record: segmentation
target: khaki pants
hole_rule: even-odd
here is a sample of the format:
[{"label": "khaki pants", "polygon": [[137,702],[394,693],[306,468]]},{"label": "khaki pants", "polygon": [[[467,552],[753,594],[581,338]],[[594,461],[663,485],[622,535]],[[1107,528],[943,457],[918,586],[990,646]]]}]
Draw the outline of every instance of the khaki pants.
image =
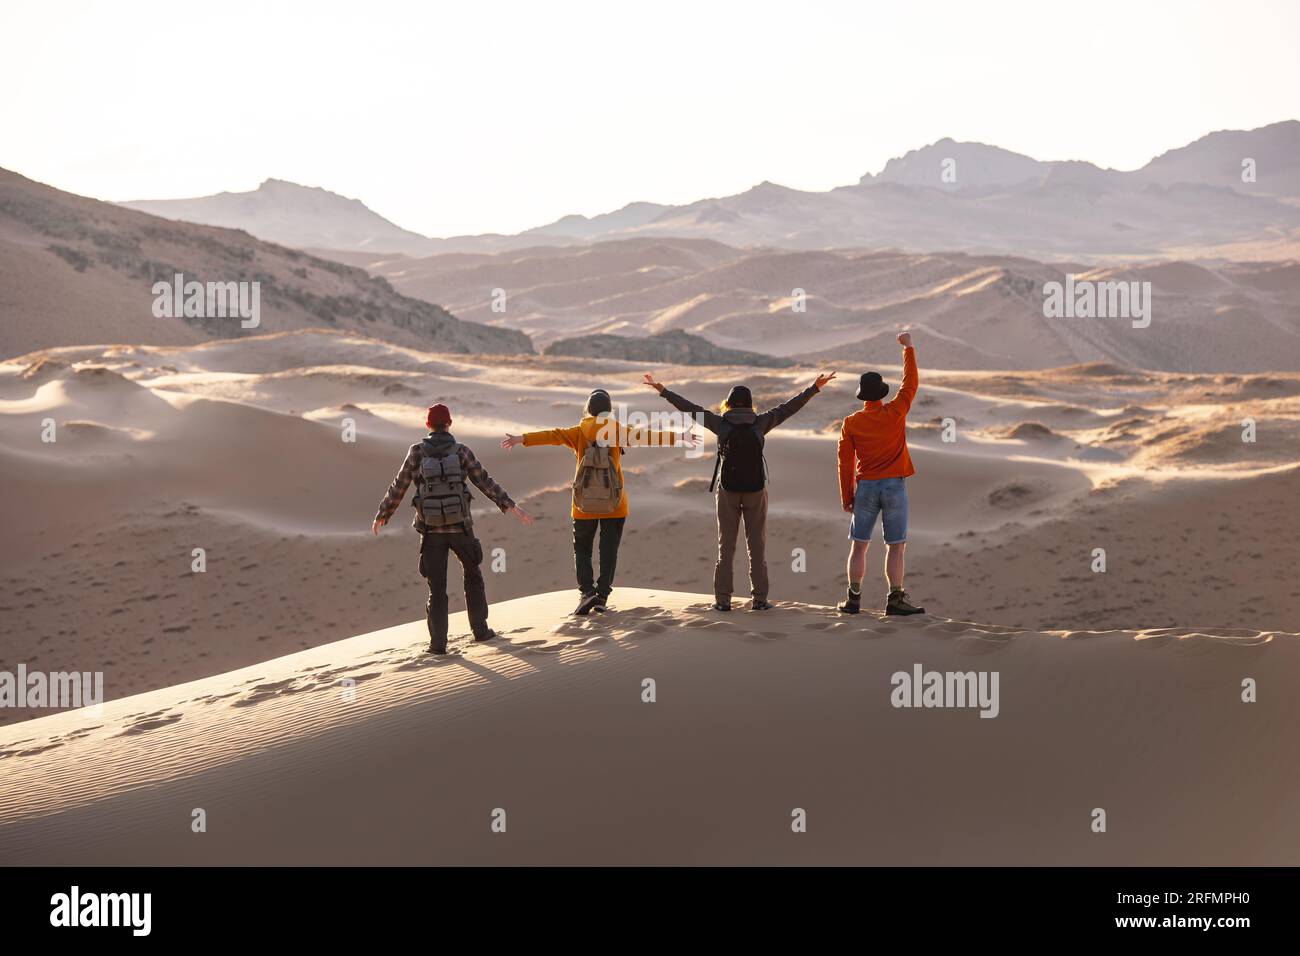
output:
[{"label": "khaki pants", "polygon": [[719,535],[718,558],[714,574],[714,597],[721,603],[729,602],[733,591],[733,566],[739,527],[743,519],[749,562],[749,573],[752,597],[757,600],[767,600],[769,586],[765,554],[765,530],[768,496],[766,488],[756,492],[731,492],[719,489],[716,503]]}]

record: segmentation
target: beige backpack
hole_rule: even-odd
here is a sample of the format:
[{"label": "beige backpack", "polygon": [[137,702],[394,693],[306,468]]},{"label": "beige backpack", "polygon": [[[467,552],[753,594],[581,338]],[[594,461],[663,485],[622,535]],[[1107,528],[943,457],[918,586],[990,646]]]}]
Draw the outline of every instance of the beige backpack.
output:
[{"label": "beige backpack", "polygon": [[605,514],[617,510],[622,500],[622,487],[619,474],[615,466],[612,449],[592,443],[587,447],[579,461],[573,484],[573,504],[577,510],[590,514]]}]

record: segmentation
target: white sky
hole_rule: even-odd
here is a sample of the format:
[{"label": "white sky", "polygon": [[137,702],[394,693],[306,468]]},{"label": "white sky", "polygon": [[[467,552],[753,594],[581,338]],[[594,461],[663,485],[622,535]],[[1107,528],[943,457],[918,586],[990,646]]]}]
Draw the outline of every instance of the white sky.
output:
[{"label": "white sky", "polygon": [[575,212],[594,215],[636,200],[676,203],[737,192],[765,179],[803,189],[827,189],[879,170],[889,158],[946,136],[992,143],[1043,159],[1083,159],[1127,169],[1215,129],[1253,127],[1300,116],[1300,2],[1166,0],[852,2],[677,0],[382,2],[71,2],[67,0],[0,0],[0,165],[67,190],[108,200],[185,197],[252,188],[269,176],[322,187],[360,200],[400,225],[431,235],[520,230]]}]

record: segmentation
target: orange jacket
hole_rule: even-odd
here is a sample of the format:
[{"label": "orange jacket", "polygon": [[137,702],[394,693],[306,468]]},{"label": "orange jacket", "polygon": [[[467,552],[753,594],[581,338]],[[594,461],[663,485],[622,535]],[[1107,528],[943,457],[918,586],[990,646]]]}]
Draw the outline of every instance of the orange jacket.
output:
[{"label": "orange jacket", "polygon": [[857,481],[912,476],[915,472],[907,447],[905,419],[918,388],[918,374],[914,349],[910,347],[904,349],[903,381],[894,399],[887,403],[876,401],[865,401],[863,409],[844,418],[838,446],[838,471],[842,501],[846,508],[852,505]]},{"label": "orange jacket", "polygon": [[[622,484],[623,478],[621,464],[622,448],[639,445],[662,446],[681,445],[681,439],[677,433],[655,431],[641,427],[629,427],[611,418],[585,416],[576,426],[524,433],[523,446],[560,445],[571,448],[580,462],[587,447],[600,438],[610,443],[613,464]],[[628,516],[628,499],[625,483],[619,507],[610,513],[595,514],[583,512],[571,505],[571,516],[576,519],[619,518]],[[608,441],[616,436],[616,443]]]}]

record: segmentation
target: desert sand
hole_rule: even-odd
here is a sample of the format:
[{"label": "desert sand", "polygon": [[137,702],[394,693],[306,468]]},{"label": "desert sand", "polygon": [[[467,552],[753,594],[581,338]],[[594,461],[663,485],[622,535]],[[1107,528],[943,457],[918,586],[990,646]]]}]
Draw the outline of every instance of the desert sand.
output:
[{"label": "desert sand", "polygon": [[[437,399],[452,403],[456,436],[474,448],[494,478],[539,518],[529,529],[477,502],[477,528],[489,555],[500,547],[501,570],[486,575],[493,602],[573,587],[568,510],[572,457],[556,449],[499,449],[503,433],[573,423],[590,387],[605,386],[631,410],[667,410],[667,405],[638,383],[644,368],[624,362],[435,355],[337,332],[296,332],[178,347],[82,347],[51,349],[0,365],[0,500],[9,544],[0,560],[0,634],[7,660],[46,670],[104,670],[109,699],[202,678],[420,617],[425,596],[407,502],[378,540],[368,534],[369,522],[408,445],[422,435],[423,408]],[[1300,587],[1295,578],[1294,503],[1300,478],[1300,376],[1157,375],[1101,366],[1023,373],[931,372],[921,344],[922,384],[909,429],[914,459],[908,586],[922,605],[959,619],[1036,629],[1187,627],[1300,631]],[[857,405],[844,378],[771,436],[766,452],[771,478],[769,557],[774,597],[830,606],[842,595],[847,517],[839,509],[834,460],[838,420]],[[711,437],[695,460],[670,449],[633,450],[627,457],[631,510],[616,584],[696,592],[708,586],[715,553]],[[759,405],[780,401],[811,381],[815,369],[659,368],[655,375],[699,402],[718,402],[733,381],[750,382]],[[877,606],[884,588],[879,543],[868,560],[867,603]],[[1246,416],[1257,420],[1255,443],[1240,441]],[[1106,573],[1092,572],[1095,548],[1106,549]],[[195,548],[205,549],[206,572],[191,570]],[[5,723],[40,715],[5,707]],[[57,441],[40,440],[45,420],[56,422]],[[356,423],[356,442],[343,441],[346,420]]]},{"label": "desert sand", "polygon": [[[1038,372],[930,371],[919,341],[922,384],[908,430],[915,463],[907,588],[931,613],[915,620],[839,616],[847,517],[839,510],[835,471],[837,421],[853,408],[851,373],[770,436],[772,613],[705,611],[715,547],[711,438],[695,459],[676,449],[633,449],[626,458],[632,505],[610,613],[574,620],[568,489],[573,458],[561,449],[499,449],[503,433],[574,422],[590,387],[605,386],[632,411],[664,410],[633,363],[534,356],[447,356],[335,331],[305,330],[188,345],[57,347],[0,363],[0,498],[7,535],[0,639],[10,669],[103,672],[103,713],[5,708],[0,713],[0,859],[16,863],[933,863],[1242,864],[1295,862],[1300,836],[1289,809],[1298,795],[1291,742],[1300,622],[1294,543],[1300,375],[1156,374],[1096,363]],[[406,504],[378,539],[368,523],[407,446],[421,436],[424,405],[449,401],[456,434],[539,520],[529,529],[478,503],[477,529],[495,569],[486,575],[500,642],[467,648],[463,611],[452,617],[458,652],[441,661],[425,655],[424,596]],[[894,709],[889,678],[918,664],[928,671],[998,671],[1002,698],[995,720],[968,709]],[[658,366],[655,376],[707,404],[744,380],[764,406],[797,392],[816,370]],[[882,606],[880,544],[870,555],[865,607]],[[207,833],[190,831],[193,809],[206,811]],[[1108,813],[1107,833],[1091,831],[1094,809]],[[641,702],[644,678],[656,681],[656,702]],[[807,833],[790,831],[794,811],[806,812]],[[1096,548],[1108,553],[1105,573],[1092,570]],[[194,548],[205,549],[206,571],[192,570]],[[452,609],[463,608],[452,567]],[[1259,699],[1240,699],[1248,677]]]},{"label": "desert sand", "polygon": [[[453,652],[439,660],[425,654],[422,622],[396,626],[105,705],[99,715],[70,712],[0,729],[0,857],[11,863],[146,864],[1264,864],[1294,862],[1300,843],[1294,808],[1300,781],[1288,736],[1300,715],[1292,689],[1300,674],[1300,635],[1237,628],[1030,632],[928,615],[902,620],[867,613],[850,620],[823,606],[785,600],[769,613],[710,614],[704,595],[628,587],[608,614],[574,620],[566,591],[515,599],[492,609],[500,640],[474,646],[463,613],[452,617]],[[891,675],[919,664],[928,670],[998,672],[1000,711],[989,720],[970,708],[901,709],[891,704]],[[1258,680],[1259,702],[1240,702],[1244,677]],[[1106,833],[1090,828],[1098,807],[1108,815]],[[800,810],[807,832],[791,829]],[[191,829],[201,809],[206,831]]]}]

